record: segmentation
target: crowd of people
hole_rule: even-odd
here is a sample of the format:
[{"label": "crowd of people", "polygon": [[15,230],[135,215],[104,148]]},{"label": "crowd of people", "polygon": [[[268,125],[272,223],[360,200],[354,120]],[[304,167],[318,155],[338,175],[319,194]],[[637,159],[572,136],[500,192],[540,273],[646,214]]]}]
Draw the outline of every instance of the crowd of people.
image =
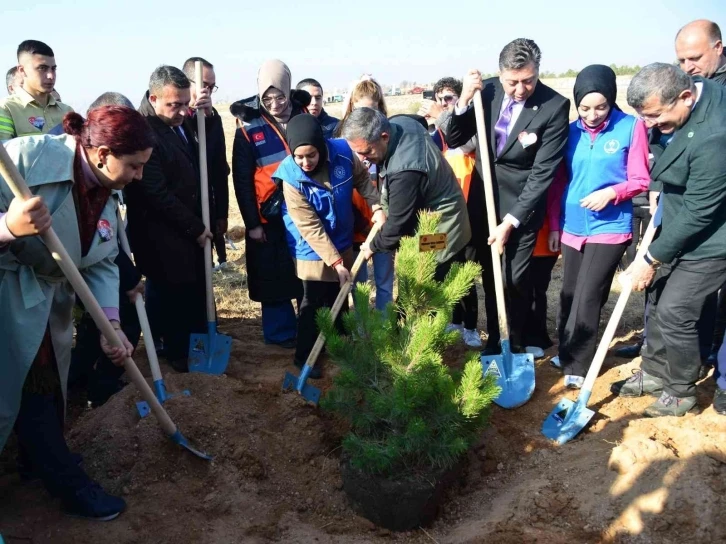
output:
[{"label": "crowd of people", "polygon": [[[393,301],[395,252],[402,237],[414,234],[420,210],[438,211],[447,246],[437,253],[436,278],[442,281],[454,263],[473,261],[481,264],[486,316],[486,344],[482,343],[475,287],[456,306],[448,331],[460,330],[463,342],[487,355],[499,352],[499,332],[490,245],[501,252],[513,351],[540,357],[559,340],[553,365],[562,370],[565,387],[580,389],[596,350],[601,313],[619,266],[636,290],[647,290],[642,343],[620,350],[621,355],[642,357],[641,369],[611,387],[616,396],[657,396],[645,416],[683,416],[695,406],[696,383],[715,365],[715,411],[726,416],[726,348],[723,344],[726,296],[719,296],[726,279],[726,64],[720,29],[714,22],[699,20],[682,27],[674,41],[678,64],[652,63],[631,78],[626,99],[636,116],[619,108],[615,72],[605,65],[589,65],[579,72],[572,91],[578,119],[569,121],[570,101],[539,80],[541,51],[532,39],[514,39],[500,51],[498,77],[486,79],[472,69],[461,79],[442,77],[417,114],[389,116],[382,87],[370,74],[352,82],[340,121],[325,112],[322,84],[308,77],[294,86],[289,68],[280,60],[266,60],[258,70],[256,94],[230,105],[236,126],[229,168],[222,120],[211,99],[218,86],[213,64],[196,56],[177,67],[163,65],[154,70],[138,108],[120,93],[104,92],[81,117],[57,96],[55,54],[47,44],[29,39],[18,46],[17,65],[7,72],[8,97],[0,101],[0,139],[34,195],[26,200],[14,197],[6,183],[0,183],[0,344],[4,345],[0,386],[0,449],[14,430],[18,441],[18,469],[24,479],[38,478],[69,514],[95,519],[112,520],[126,507],[124,500],[107,493],[84,472],[80,456],[70,451],[64,439],[65,400],[70,389],[83,388],[92,407],[101,405],[122,388],[123,360],[132,353],[140,337],[133,301],[143,293],[158,350],[176,372],[186,372],[189,335],[206,332],[204,246],[213,240],[220,268],[226,261],[225,239],[229,207],[229,173],[245,227],[248,297],[261,305],[263,342],[292,350],[291,363],[303,367],[318,335],[315,313],[331,305],[347,281],[368,281],[366,266],[352,279],[350,266],[358,253],[372,260],[377,308],[384,311]],[[39,236],[53,227],[125,346],[113,348],[82,308],[74,315],[74,294]],[[198,117],[205,118],[211,225],[202,221]],[[560,254],[564,268],[555,331],[547,325],[547,289]],[[489,232],[482,178],[488,168],[495,187],[496,228]],[[659,230],[641,260],[635,256],[637,243],[651,219]],[[473,100],[482,99],[486,134],[477,134]],[[127,227],[133,256],[119,249],[117,232]],[[195,81],[195,63],[202,63],[202,81]],[[487,145],[490,162],[482,161],[481,145]],[[319,378],[324,370],[317,364],[309,378]],[[373,224],[380,230],[367,241]]]}]

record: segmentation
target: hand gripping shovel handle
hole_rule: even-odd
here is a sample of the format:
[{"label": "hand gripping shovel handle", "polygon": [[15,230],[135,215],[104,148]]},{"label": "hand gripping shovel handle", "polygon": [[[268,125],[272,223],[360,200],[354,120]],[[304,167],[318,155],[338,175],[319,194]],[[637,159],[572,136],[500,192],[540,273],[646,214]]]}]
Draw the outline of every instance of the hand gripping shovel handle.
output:
[{"label": "hand gripping shovel handle", "polygon": [[[115,347],[124,348],[116,332],[95,298],[52,227],[41,237],[66,277],[90,314],[98,328],[111,345]],[[176,426],[156,398],[132,358],[127,357],[124,362],[126,372],[139,390],[143,398],[150,406],[164,432],[171,437],[177,433]],[[27,200],[33,196],[19,172],[2,144],[0,144],[0,173],[7,183],[16,198]]]},{"label": "hand gripping shovel handle", "polygon": [[[478,143],[481,160],[489,233],[493,233],[497,225],[497,220],[491,172],[490,151],[488,143],[481,92],[477,90],[474,96],[474,104]],[[495,244],[490,245],[491,253],[500,334],[501,340],[509,340],[509,330],[507,318],[502,273],[501,257]]]},{"label": "hand gripping shovel handle", "polygon": [[[150,326],[144,303],[143,298],[137,293],[134,301],[140,325],[143,335],[148,359],[154,382],[158,382],[162,377]],[[121,216],[119,212],[118,217],[119,224],[118,228],[121,244],[121,248],[130,258],[131,254],[130,247]]]},{"label": "hand gripping shovel handle", "polygon": [[[205,122],[204,111],[198,110],[196,115],[199,152],[200,182],[201,186],[200,191],[201,197],[202,217],[205,227],[211,231],[211,226],[209,204],[209,190],[207,160],[207,152]],[[215,304],[212,281],[212,260],[211,239],[205,239],[204,251],[206,298],[206,307],[207,323],[216,322]],[[195,80],[197,96],[201,93],[203,86],[203,70],[201,61],[195,61]]]},{"label": "hand gripping shovel handle", "polygon": [[[632,283],[629,276],[621,274],[619,278],[622,289],[615,307],[604,332],[582,387],[583,394],[589,397],[602,365],[632,290]],[[639,248],[634,261],[642,259],[654,237],[657,228],[655,224],[655,217],[650,220],[646,231],[641,240]],[[585,398],[581,401],[586,404],[589,399]]]},{"label": "hand gripping shovel handle", "polygon": [[[360,251],[355,260],[351,270],[351,280],[342,287],[331,309],[331,318],[334,322],[349,294],[358,272],[365,261],[364,253]],[[306,362],[306,366],[313,368],[325,344],[325,338],[321,331]],[[374,223],[366,239],[366,244],[369,245],[379,230],[380,224]]]}]

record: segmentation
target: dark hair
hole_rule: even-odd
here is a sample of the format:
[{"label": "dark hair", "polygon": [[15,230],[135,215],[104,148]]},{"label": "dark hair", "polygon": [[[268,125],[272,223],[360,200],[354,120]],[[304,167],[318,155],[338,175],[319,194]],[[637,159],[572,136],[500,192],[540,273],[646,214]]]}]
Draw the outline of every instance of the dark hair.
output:
[{"label": "dark hair", "polygon": [[163,87],[170,85],[179,89],[186,89],[190,88],[191,84],[185,73],[174,66],[163,65],[156,68],[150,77],[149,86],[149,93],[154,94],[162,91]]},{"label": "dark hair", "polygon": [[683,72],[679,67],[666,63],[653,63],[644,67],[632,78],[627,91],[627,101],[630,106],[639,110],[651,96],[657,96],[663,106],[675,103],[682,92],[688,90],[695,90],[695,84],[690,76]]},{"label": "dark hair", "polygon": [[17,53],[18,60],[20,58],[21,54],[26,53],[33,55],[37,54],[45,56],[53,57],[55,56],[53,50],[48,45],[43,42],[35,40],[25,40],[18,46]]},{"label": "dark hair", "polygon": [[13,83],[13,81],[16,75],[18,70],[18,66],[14,66],[8,70],[6,74],[6,87],[8,91],[9,94],[10,92],[10,87]]},{"label": "dark hair", "polygon": [[131,108],[120,106],[104,106],[89,111],[87,120],[77,113],[71,111],[65,115],[63,121],[64,132],[75,137],[80,145],[87,148],[106,146],[110,149],[112,154],[117,157],[128,155],[153,147],[155,142],[152,131],[145,118],[138,112]]},{"label": "dark hair", "polygon": [[133,109],[133,104],[127,97],[120,93],[116,92],[106,92],[99,96],[89,107],[87,111],[90,112],[91,110],[105,106],[121,106],[131,108]]},{"label": "dark hair", "polygon": [[311,86],[319,88],[322,93],[323,89],[320,83],[315,79],[311,78],[307,78],[300,81],[296,86],[296,90],[301,90],[307,86]]},{"label": "dark hair", "polygon": [[499,60],[499,70],[520,70],[532,62],[535,66],[538,71],[539,70],[541,58],[541,50],[532,39],[518,38],[507,44],[500,53]]},{"label": "dark hair", "polygon": [[185,61],[183,65],[182,70],[186,76],[191,82],[195,76],[195,63],[198,61],[202,63],[202,66],[210,69],[214,69],[214,66],[209,62],[203,58],[199,57],[190,57]]},{"label": "dark hair", "polygon": [[453,90],[457,96],[460,96],[462,91],[462,82],[459,80],[452,77],[444,77],[437,81],[433,89],[435,96],[444,89],[448,88]]},{"label": "dark hair", "polygon": [[372,108],[363,107],[353,110],[341,123],[341,127],[340,131],[341,137],[349,141],[358,140],[363,140],[369,143],[373,143],[379,141],[383,133],[390,133],[390,123],[385,114]]}]

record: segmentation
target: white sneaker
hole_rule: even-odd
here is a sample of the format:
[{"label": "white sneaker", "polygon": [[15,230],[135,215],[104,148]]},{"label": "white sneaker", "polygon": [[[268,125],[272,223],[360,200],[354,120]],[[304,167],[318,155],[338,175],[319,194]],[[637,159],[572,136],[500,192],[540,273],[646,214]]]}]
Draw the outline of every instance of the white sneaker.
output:
[{"label": "white sneaker", "polygon": [[462,335],[464,343],[469,347],[478,348],[482,346],[482,343],[480,335],[478,331],[474,329],[475,330],[464,329]]},{"label": "white sneaker", "polygon": [[214,272],[222,270],[228,267],[228,262],[226,261],[224,262],[222,262],[217,265],[213,267]]},{"label": "white sneaker", "polygon": [[573,389],[581,389],[581,388],[585,381],[584,377],[571,375],[566,375],[564,379],[564,384],[566,388]]},{"label": "white sneaker", "polygon": [[531,354],[532,354],[534,359],[539,359],[544,358],[545,354],[544,350],[540,347],[536,346],[526,346],[525,348],[525,352]]},{"label": "white sneaker", "polygon": [[445,332],[448,333],[455,331],[459,331],[459,332],[463,333],[464,329],[463,325],[461,324],[457,324],[451,323],[446,326]]},{"label": "white sneaker", "polygon": [[560,369],[562,368],[562,364],[561,364],[559,356],[554,356],[550,361],[551,366]]}]

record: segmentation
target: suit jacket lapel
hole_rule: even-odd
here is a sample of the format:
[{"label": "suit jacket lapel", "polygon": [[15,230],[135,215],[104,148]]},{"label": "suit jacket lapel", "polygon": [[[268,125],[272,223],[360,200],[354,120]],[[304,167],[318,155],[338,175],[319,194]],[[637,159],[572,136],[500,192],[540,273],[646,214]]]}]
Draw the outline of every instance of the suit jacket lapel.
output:
[{"label": "suit jacket lapel", "polygon": [[505,96],[503,88],[499,82],[497,82],[495,93],[491,105],[489,132],[489,140],[490,154],[493,159],[496,159],[496,135],[495,126],[500,116],[502,106]]},{"label": "suit jacket lapel", "polygon": [[519,134],[526,129],[534,118],[539,112],[541,105],[539,98],[539,94],[536,89],[534,94],[526,101],[522,110],[510,132],[509,136],[502,152],[502,155],[506,154],[509,149],[518,141]]},{"label": "suit jacket lapel", "polygon": [[694,135],[698,132],[700,124],[704,121],[711,102],[711,97],[705,84],[701,89],[702,94],[696,108],[694,109],[685,125],[678,130],[674,136],[670,144],[666,146],[660,157],[655,163],[650,178],[655,179],[683,153],[691,142]]}]

